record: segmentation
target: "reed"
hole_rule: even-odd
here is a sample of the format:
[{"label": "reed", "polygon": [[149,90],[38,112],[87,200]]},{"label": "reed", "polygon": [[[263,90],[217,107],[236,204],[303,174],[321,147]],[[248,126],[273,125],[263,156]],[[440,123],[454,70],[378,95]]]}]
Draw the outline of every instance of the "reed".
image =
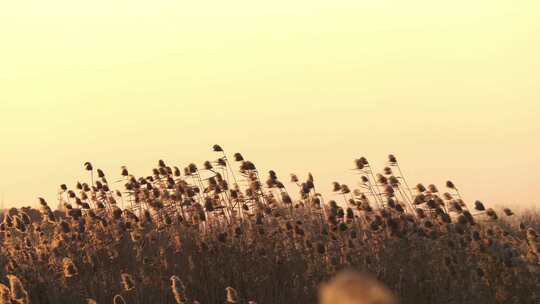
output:
[{"label": "reed", "polygon": [[446,183],[447,192],[433,184],[409,183],[405,178],[395,156],[391,154],[380,173],[364,156],[355,161],[359,187],[336,182],[332,184],[334,193],[323,196],[311,172],[303,182],[296,174],[291,174],[290,182],[280,180],[277,172],[270,170],[264,178],[254,163],[238,153],[229,161],[222,147],[216,144],[213,148],[219,159],[206,161],[200,166],[192,162],[183,170],[160,159],[148,176],[132,176],[126,166],[120,167],[120,177],[109,183],[108,175],[88,162],[83,166],[90,174],[88,181],[81,180],[59,186],[58,209],[51,208],[45,199],[39,198],[37,208],[10,209],[0,216],[0,275],[8,280],[0,284],[0,303],[113,303],[117,304],[170,303],[317,303],[350,304],[439,303],[537,303],[540,299],[540,242],[537,232],[540,227],[540,214],[532,212],[514,212],[508,208],[494,209],[479,201],[468,202],[463,190],[450,181]]}]

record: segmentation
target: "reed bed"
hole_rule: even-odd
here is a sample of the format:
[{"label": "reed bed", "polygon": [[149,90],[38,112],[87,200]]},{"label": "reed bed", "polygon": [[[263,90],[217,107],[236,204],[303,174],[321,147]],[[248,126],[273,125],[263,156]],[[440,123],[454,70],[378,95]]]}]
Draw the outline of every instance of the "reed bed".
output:
[{"label": "reed bed", "polygon": [[304,181],[293,173],[283,181],[274,170],[263,174],[239,153],[233,154],[231,160],[219,145],[214,145],[217,159],[198,166],[194,162],[183,168],[168,165],[161,159],[149,176],[135,177],[123,166],[117,179],[109,181],[105,173],[88,162],[83,165],[88,172],[88,182],[77,182],[71,187],[60,185],[58,195],[59,208],[53,209],[45,199],[39,198],[39,208],[11,209],[3,215],[0,227],[0,303],[127,303],[260,303],[384,304],[403,303],[540,303],[540,239],[537,234],[540,216],[533,213],[515,215],[510,209],[494,210],[480,202],[466,202],[455,183],[448,181],[441,190],[435,185],[409,185],[395,156],[391,155],[379,174],[363,156],[353,162],[359,177],[357,188],[336,182],[332,184],[337,200],[327,199],[317,191],[315,178],[309,173]]}]

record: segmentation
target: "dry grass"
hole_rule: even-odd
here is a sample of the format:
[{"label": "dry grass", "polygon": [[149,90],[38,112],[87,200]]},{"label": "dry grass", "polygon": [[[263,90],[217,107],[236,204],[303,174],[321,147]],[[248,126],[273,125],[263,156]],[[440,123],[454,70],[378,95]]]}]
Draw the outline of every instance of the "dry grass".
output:
[{"label": "dry grass", "polygon": [[[280,180],[276,172],[270,171],[266,180],[262,178],[255,165],[237,152],[231,162],[220,146],[213,147],[219,158],[200,167],[191,164],[182,170],[160,161],[149,177],[135,177],[123,166],[121,173],[122,190],[114,190],[115,181],[108,181],[106,174],[89,163],[84,164],[89,173],[89,183],[77,183],[73,189],[61,184],[58,198],[62,210],[52,210],[44,199],[40,199],[40,208],[11,209],[4,215],[0,229],[0,274],[3,279],[0,285],[0,303],[278,303],[391,304],[397,299],[402,303],[536,303],[540,302],[539,236],[540,215],[531,212],[514,215],[508,208],[500,212],[486,207],[480,202],[465,202],[454,182],[446,182],[447,192],[441,193],[435,185],[409,187],[395,157],[391,155],[381,173],[377,175],[366,158],[355,160],[360,186],[354,189],[335,181],[334,189],[341,201],[326,200],[315,190],[315,179],[311,174],[304,182],[292,174],[290,182]],[[343,269],[357,270],[368,275],[345,272],[329,282],[330,278]],[[287,191],[299,192],[298,199]]]}]

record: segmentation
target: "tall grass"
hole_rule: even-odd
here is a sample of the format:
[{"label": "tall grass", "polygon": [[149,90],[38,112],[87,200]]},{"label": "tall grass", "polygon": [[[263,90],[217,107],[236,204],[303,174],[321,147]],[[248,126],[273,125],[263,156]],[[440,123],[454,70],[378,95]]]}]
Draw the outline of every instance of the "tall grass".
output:
[{"label": "tall grass", "polygon": [[[444,193],[435,185],[409,187],[395,156],[390,155],[386,165],[379,174],[363,156],[354,162],[359,176],[359,186],[354,189],[335,181],[334,190],[342,200],[326,200],[316,190],[316,180],[310,173],[304,182],[293,174],[290,182],[282,180],[271,170],[266,178],[253,164],[237,152],[231,160],[220,146],[214,145],[218,160],[206,162],[200,167],[193,163],[182,169],[168,165],[161,159],[148,177],[131,176],[127,167],[121,167],[120,179],[111,179],[89,162],[84,165],[89,174],[89,183],[76,182],[73,189],[61,184],[58,196],[61,209],[53,210],[43,198],[39,200],[40,208],[11,209],[4,214],[0,228],[0,275],[4,279],[0,285],[0,303],[318,303],[395,303],[392,292],[401,303],[539,303],[540,276],[538,227],[540,215],[530,213],[513,214],[509,209],[498,211],[486,207],[480,202],[465,202],[454,182],[448,181]],[[347,271],[329,283],[330,278],[344,269],[361,271],[369,276],[360,276]],[[113,189],[120,182],[123,189]]]}]

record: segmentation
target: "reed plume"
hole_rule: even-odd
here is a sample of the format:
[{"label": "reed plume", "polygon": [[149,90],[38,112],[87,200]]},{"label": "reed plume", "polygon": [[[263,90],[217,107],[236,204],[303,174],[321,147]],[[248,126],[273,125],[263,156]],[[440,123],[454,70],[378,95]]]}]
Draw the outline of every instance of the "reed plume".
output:
[{"label": "reed plume", "polygon": [[17,276],[13,275],[9,274],[11,275],[7,275],[9,282],[11,294],[11,298],[14,303],[17,304],[26,304],[30,303],[29,296],[23,285]]},{"label": "reed plume", "polygon": [[134,289],[135,289],[135,283],[131,275],[126,273],[122,273],[121,276],[121,282],[124,290],[126,291],[130,291]]},{"label": "reed plume", "polygon": [[171,289],[174,296],[174,298],[177,304],[184,304],[187,299],[185,295],[185,287],[183,283],[179,277],[173,275],[170,279],[171,283]]}]

